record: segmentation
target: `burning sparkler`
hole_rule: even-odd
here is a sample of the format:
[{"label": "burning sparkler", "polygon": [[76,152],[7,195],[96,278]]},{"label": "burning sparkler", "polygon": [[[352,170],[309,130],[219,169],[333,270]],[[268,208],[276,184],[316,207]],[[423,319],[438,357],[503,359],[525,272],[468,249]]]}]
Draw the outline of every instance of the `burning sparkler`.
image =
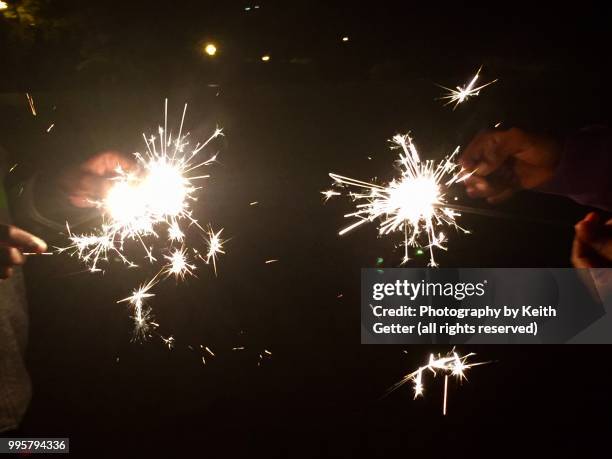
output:
[{"label": "burning sparkler", "polygon": [[[430,266],[437,266],[433,251],[434,247],[445,250],[446,235],[438,229],[446,225],[470,233],[456,224],[455,217],[462,215],[447,203],[446,195],[449,187],[468,178],[470,174],[453,161],[459,151],[459,147],[449,156],[437,163],[431,160],[422,161],[409,135],[396,135],[392,140],[396,148],[401,148],[398,162],[401,175],[384,186],[374,184],[330,173],[335,185],[359,188],[360,192],[351,191],[347,194],[357,202],[355,211],[344,216],[348,218],[354,218],[358,220],[340,231],[338,235],[342,235],[365,223],[380,219],[379,235],[387,235],[393,232],[404,232],[404,255],[402,264],[409,260],[409,247],[426,247],[430,253]],[[329,190],[322,193],[328,198],[340,193]],[[425,234],[428,242],[423,245],[421,240]]]},{"label": "burning sparkler", "polygon": [[101,210],[103,218],[100,228],[88,234],[74,234],[67,224],[68,236],[71,243],[67,248],[58,248],[59,252],[67,251],[87,264],[91,272],[100,271],[99,264],[103,261],[108,261],[111,253],[132,268],[138,265],[125,254],[125,246],[132,240],[141,246],[148,261],[153,263],[162,255],[167,262],[150,281],[134,291],[132,295],[120,301],[129,303],[134,309],[134,320],[140,335],[146,335],[151,319],[150,309],[144,305],[146,299],[155,295],[148,291],[164,277],[174,275],[178,280],[192,274],[197,267],[189,262],[186,235],[188,228],[196,228],[203,234],[208,246],[208,251],[205,258],[200,257],[207,263],[212,262],[216,274],[216,257],[223,252],[222,229],[215,233],[210,225],[206,232],[193,215],[191,204],[197,200],[196,193],[201,187],[198,182],[210,176],[199,173],[200,169],[213,163],[216,159],[216,155],[204,160],[198,159],[198,154],[214,139],[223,133],[218,127],[206,141],[190,146],[189,133],[182,133],[187,104],[184,108],[178,133],[175,137],[168,129],[167,104],[166,99],[164,127],[159,127],[157,136],[144,137],[147,149],[145,154],[135,153],[138,167],[137,171],[127,171],[118,166],[113,184],[106,196],[93,204]]},{"label": "burning sparkler", "polygon": [[455,90],[441,85],[437,85],[449,92],[445,95],[440,97],[439,100],[449,100],[443,105],[445,106],[454,103],[453,110],[461,103],[465,101],[470,97],[478,96],[482,89],[496,82],[496,79],[480,86],[476,87],[476,83],[479,77],[482,66],[481,66],[468,84],[463,87],[457,86]]},{"label": "burning sparkler", "polygon": [[465,373],[467,369],[477,366],[486,364],[490,362],[483,362],[467,363],[468,359],[476,354],[470,353],[460,357],[454,349],[450,353],[445,356],[430,354],[429,362],[425,365],[420,367],[415,371],[406,375],[398,382],[387,391],[387,395],[402,386],[408,382],[413,382],[414,399],[423,395],[424,391],[423,378],[423,373],[428,370],[432,372],[435,378],[438,371],[444,374],[445,378],[443,396],[443,415],[446,415],[448,388],[448,380],[449,376],[453,376],[460,382],[466,379]]}]

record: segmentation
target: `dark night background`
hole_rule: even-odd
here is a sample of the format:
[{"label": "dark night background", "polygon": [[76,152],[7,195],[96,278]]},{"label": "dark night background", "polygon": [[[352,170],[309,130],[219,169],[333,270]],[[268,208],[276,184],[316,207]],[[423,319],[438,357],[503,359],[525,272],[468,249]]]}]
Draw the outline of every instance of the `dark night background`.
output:
[{"label": "dark night background", "polygon": [[[217,145],[221,153],[196,209],[199,219],[223,228],[229,238],[217,278],[205,267],[183,284],[164,283],[151,303],[163,333],[175,335],[176,347],[170,352],[158,339],[142,344],[130,342],[131,323],[123,305],[114,304],[145,278],[144,274],[116,265],[103,276],[86,274],[77,262],[62,256],[31,258],[27,267],[31,327],[28,359],[35,393],[21,433],[25,436],[69,436],[75,457],[117,456],[110,451],[127,451],[143,457],[174,449],[197,456],[246,453],[268,457],[384,457],[428,452],[447,455],[524,456],[538,450],[586,457],[606,440],[611,428],[611,397],[606,346],[467,346],[461,350],[496,363],[471,370],[468,384],[450,386],[449,416],[441,417],[442,378],[430,384],[425,399],[414,401],[409,386],[381,400],[385,390],[441,346],[360,346],[359,268],[398,265],[401,258],[391,238],[377,239],[374,225],[337,238],[349,203],[341,198],[324,204],[319,193],[330,185],[330,170],[353,177],[390,179],[395,156],[385,141],[395,133],[411,131],[423,155],[439,158],[481,130],[498,122],[563,135],[585,125],[610,122],[610,13],[585,1],[576,6],[541,7],[505,2],[486,7],[436,4],[428,8],[417,2],[130,2],[11,1],[0,21],[0,92],[22,99],[16,118],[3,109],[1,139],[46,167],[60,167],[104,149],[116,148],[129,153],[143,148],[140,132],[153,130],[162,119],[165,96],[176,120],[185,101],[189,103],[187,123],[193,135],[210,133],[217,122],[227,134]],[[524,192],[498,208],[525,218],[508,220],[466,216],[461,220],[474,234],[451,235],[448,252],[437,254],[442,267],[567,267],[574,223],[590,210],[559,197]],[[451,86],[464,83],[482,63],[483,81],[500,80],[454,112],[433,99],[441,94],[435,83]],[[203,366],[198,345],[208,346],[217,354]],[[32,93],[40,116],[32,119],[24,92]],[[214,58],[201,53],[207,41],[219,47]],[[528,218],[564,221],[567,225],[533,224]],[[58,234],[45,234],[52,244],[63,244]],[[257,366],[264,348],[273,352]],[[464,197],[465,205],[483,206]]]}]

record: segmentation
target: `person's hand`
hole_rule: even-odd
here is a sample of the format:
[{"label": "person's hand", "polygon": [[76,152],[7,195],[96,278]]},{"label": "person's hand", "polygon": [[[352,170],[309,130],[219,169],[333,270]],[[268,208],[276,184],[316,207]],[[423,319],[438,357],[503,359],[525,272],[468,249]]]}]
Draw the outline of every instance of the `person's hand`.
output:
[{"label": "person's hand", "polygon": [[112,181],[108,179],[116,176],[118,167],[126,171],[135,169],[135,163],[130,157],[115,151],[105,151],[97,154],[78,166],[68,169],[60,178],[60,186],[65,194],[69,202],[76,207],[93,207],[95,203],[103,198],[106,192],[112,185]]},{"label": "person's hand", "polygon": [[493,204],[503,201],[520,189],[531,189],[542,185],[551,179],[559,160],[560,152],[560,147],[553,139],[532,134],[517,128],[512,128],[508,130],[492,130],[479,133],[469,144],[459,159],[460,164],[468,171],[474,171],[473,175],[465,180],[466,192],[471,197],[477,197],[486,198],[488,202]]},{"label": "person's hand", "polygon": [[596,213],[591,212],[582,220],[575,225],[575,236],[573,244],[571,260],[575,268],[607,268],[612,267],[612,218],[604,223]]},{"label": "person's hand", "polygon": [[19,228],[10,225],[0,224],[0,279],[7,279],[12,275],[14,266],[22,265],[25,261],[25,257],[22,252],[42,253],[47,250],[47,244],[41,239]]}]

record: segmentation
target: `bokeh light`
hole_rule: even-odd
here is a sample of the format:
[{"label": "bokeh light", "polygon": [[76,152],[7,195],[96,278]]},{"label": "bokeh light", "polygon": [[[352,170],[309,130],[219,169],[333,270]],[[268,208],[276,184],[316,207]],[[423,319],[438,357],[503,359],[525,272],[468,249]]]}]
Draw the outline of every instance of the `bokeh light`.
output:
[{"label": "bokeh light", "polygon": [[216,55],[218,50],[216,45],[213,43],[206,43],[204,46],[204,51],[207,55],[212,57]]}]

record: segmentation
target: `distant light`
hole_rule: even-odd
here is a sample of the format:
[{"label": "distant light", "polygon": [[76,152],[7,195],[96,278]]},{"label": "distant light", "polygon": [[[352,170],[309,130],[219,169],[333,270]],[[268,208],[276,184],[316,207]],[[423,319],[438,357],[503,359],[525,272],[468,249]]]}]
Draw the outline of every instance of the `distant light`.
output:
[{"label": "distant light", "polygon": [[212,43],[207,43],[204,48],[204,52],[211,57],[216,55],[217,51],[217,49],[216,45]]},{"label": "distant light", "polygon": [[8,8],[8,4],[6,2],[2,1],[0,1],[0,10],[4,10]]},{"label": "distant light", "polygon": [[342,36],[342,40],[343,42],[347,42],[349,41],[349,37],[348,36],[344,36],[343,38]]},{"label": "distant light", "polygon": [[271,57],[269,55],[265,55],[261,57],[261,60],[265,62],[266,62],[270,61]]}]

